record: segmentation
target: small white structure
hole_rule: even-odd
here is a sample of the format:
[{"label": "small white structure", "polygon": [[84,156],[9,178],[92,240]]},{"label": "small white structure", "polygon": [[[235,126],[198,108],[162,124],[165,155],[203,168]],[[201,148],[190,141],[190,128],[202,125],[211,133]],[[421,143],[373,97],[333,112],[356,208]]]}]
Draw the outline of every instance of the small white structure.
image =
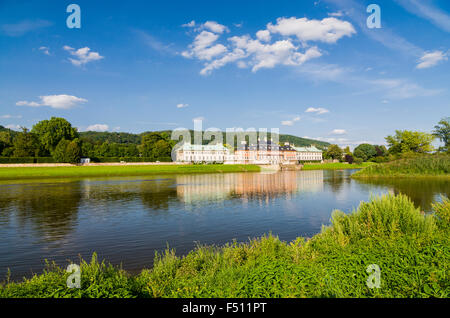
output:
[{"label": "small white structure", "polygon": [[90,162],[90,158],[81,158],[80,161],[81,164],[89,164]]}]

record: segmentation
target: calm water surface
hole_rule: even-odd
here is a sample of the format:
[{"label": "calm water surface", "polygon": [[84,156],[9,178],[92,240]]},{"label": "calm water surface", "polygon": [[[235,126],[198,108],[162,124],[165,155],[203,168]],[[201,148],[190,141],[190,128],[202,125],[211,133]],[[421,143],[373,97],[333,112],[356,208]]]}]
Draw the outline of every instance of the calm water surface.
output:
[{"label": "calm water surface", "polygon": [[155,251],[163,251],[168,245],[176,250],[179,255],[185,254],[199,243],[222,245],[235,239],[240,242],[272,232],[283,240],[290,241],[299,236],[310,237],[319,232],[323,224],[328,225],[332,209],[340,209],[349,213],[363,200],[368,200],[370,196],[390,192],[407,194],[423,211],[429,211],[431,203],[442,195],[450,196],[450,180],[399,180],[370,183],[353,180],[349,177],[355,170],[339,171],[288,171],[269,174],[256,173],[204,174],[155,176],[149,177],[91,178],[75,180],[0,182],[0,281],[5,278],[8,266],[14,279],[42,272],[44,259],[53,260],[61,266],[66,266],[69,259],[78,263],[79,255],[88,260],[95,250],[99,256],[132,272],[152,266]]}]

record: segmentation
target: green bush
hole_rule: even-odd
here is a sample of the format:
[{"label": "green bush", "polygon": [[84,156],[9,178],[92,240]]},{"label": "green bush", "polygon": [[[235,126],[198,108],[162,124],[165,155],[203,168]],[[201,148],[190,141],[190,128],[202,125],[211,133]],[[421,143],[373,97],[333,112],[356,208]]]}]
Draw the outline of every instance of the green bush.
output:
[{"label": "green bush", "polygon": [[7,164],[11,164],[28,163],[35,163],[35,159],[37,158],[31,157],[0,157],[0,163]]}]

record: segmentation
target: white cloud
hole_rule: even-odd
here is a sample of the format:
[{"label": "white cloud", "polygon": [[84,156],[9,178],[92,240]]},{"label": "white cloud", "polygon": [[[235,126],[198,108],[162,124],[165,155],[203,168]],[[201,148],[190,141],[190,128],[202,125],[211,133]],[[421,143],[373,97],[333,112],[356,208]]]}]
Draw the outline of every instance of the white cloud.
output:
[{"label": "white cloud", "polygon": [[423,69],[431,67],[436,66],[439,62],[448,60],[447,54],[442,51],[436,51],[432,52],[428,52],[423,55],[419,60],[419,64],[415,67],[418,69]]},{"label": "white cloud", "polygon": [[271,40],[271,36],[269,31],[267,30],[261,30],[256,33],[256,37],[259,38],[257,39],[263,42],[269,42]]},{"label": "white cloud", "polygon": [[[226,27],[210,20],[194,30],[200,32],[189,46],[181,55],[187,58],[196,58],[202,61],[206,61],[200,74],[209,75],[213,70],[218,69],[230,63],[235,63],[240,68],[250,68],[254,72],[264,68],[273,68],[278,65],[293,66],[299,66],[312,59],[320,57],[322,53],[317,46],[307,46],[306,41],[317,41],[329,43],[335,43],[344,36],[350,36],[356,32],[350,23],[334,18],[326,18],[322,20],[309,20],[305,18],[294,18],[278,18],[276,24],[269,23],[266,30],[261,30],[256,33],[256,38],[246,35],[229,37],[227,43],[223,44],[216,42],[224,31],[230,32]],[[272,34],[281,34],[283,38],[272,42]]]},{"label": "white cloud", "polygon": [[182,25],[182,27],[195,27],[196,23],[193,19],[191,22],[187,23]]},{"label": "white cloud", "polygon": [[62,94],[64,95],[57,95],[39,96],[41,102],[37,102],[19,101],[15,104],[18,106],[24,106],[37,107],[46,106],[57,109],[70,109],[78,104],[87,102],[87,100],[79,97],[68,95]]},{"label": "white cloud", "polygon": [[189,104],[185,104],[182,103],[178,104],[175,106],[178,108],[184,108],[189,106]]},{"label": "white cloud", "polygon": [[335,135],[343,135],[347,134],[347,131],[344,129],[334,129],[334,130],[330,132],[330,134]]},{"label": "white cloud", "polygon": [[282,121],[281,124],[285,126],[293,126],[294,122],[290,120],[286,120],[288,121]]},{"label": "white cloud", "polygon": [[50,49],[48,47],[42,46],[39,48],[40,51],[47,55],[50,55],[50,51],[49,51]]},{"label": "white cloud", "polygon": [[294,117],[292,120],[290,120],[282,121],[281,124],[285,126],[293,126],[295,122],[300,121],[301,117],[299,116]]},{"label": "white cloud", "polygon": [[319,115],[327,113],[329,113],[329,110],[328,110],[324,108],[318,108],[310,107],[304,112],[309,113],[315,113]]},{"label": "white cloud", "polygon": [[6,114],[8,115],[1,115],[0,118],[5,119],[19,119],[23,117],[20,115],[12,115]]},{"label": "white cloud", "polygon": [[20,130],[21,128],[21,126],[20,125],[8,124],[10,125],[7,125],[4,127],[12,130]]},{"label": "white cloud", "polygon": [[189,46],[189,50],[182,52],[182,56],[188,58],[196,57],[200,60],[205,60],[209,61],[214,57],[221,54],[226,52],[227,48],[224,45],[220,44],[213,45],[216,40],[218,39],[218,35],[208,31],[203,31],[197,35],[193,43]]},{"label": "white cloud", "polygon": [[207,21],[201,26],[204,28],[216,33],[218,33],[220,34],[226,31],[228,32],[229,31],[227,27],[214,21]]},{"label": "white cloud", "polygon": [[341,38],[345,36],[351,37],[356,32],[352,24],[346,21],[340,20],[333,17],[320,20],[310,20],[306,18],[298,18],[292,17],[290,18],[278,18],[276,24],[269,23],[266,28],[272,33],[277,33],[286,36],[296,36],[301,42],[318,41],[328,43],[336,43]]},{"label": "white cloud", "polygon": [[81,48],[77,50],[67,45],[62,48],[67,51],[76,58],[71,58],[67,59],[74,65],[77,66],[81,66],[90,62],[100,60],[104,58],[105,57],[101,56],[98,52],[90,52],[91,49],[88,47]]},{"label": "white cloud", "polygon": [[109,127],[108,125],[104,124],[93,124],[95,125],[91,125],[86,128],[86,131],[92,131],[103,132],[108,131]]}]

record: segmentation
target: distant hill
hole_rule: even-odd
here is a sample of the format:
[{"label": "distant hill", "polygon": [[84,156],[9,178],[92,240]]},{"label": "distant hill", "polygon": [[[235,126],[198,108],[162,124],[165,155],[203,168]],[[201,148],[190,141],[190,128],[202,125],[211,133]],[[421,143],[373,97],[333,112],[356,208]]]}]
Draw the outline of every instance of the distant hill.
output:
[{"label": "distant hill", "polygon": [[[150,131],[139,134],[126,133],[122,132],[97,132],[89,131],[87,132],[80,132],[80,137],[93,143],[98,143],[100,144],[106,141],[113,143],[140,144],[142,136],[143,135],[151,133]],[[294,136],[293,135],[279,134],[279,141],[282,143],[288,142],[292,145],[299,146],[308,146],[313,145],[322,150],[328,147],[330,144],[326,142]],[[166,133],[169,137],[173,131],[170,130],[166,130],[162,131],[154,131],[160,133]],[[193,130],[190,130],[191,136],[191,141],[193,144],[194,135]],[[226,135],[223,131],[223,141],[226,142]],[[210,141],[204,140],[203,143],[206,144]],[[270,140],[270,133],[268,133],[268,137]]]}]

